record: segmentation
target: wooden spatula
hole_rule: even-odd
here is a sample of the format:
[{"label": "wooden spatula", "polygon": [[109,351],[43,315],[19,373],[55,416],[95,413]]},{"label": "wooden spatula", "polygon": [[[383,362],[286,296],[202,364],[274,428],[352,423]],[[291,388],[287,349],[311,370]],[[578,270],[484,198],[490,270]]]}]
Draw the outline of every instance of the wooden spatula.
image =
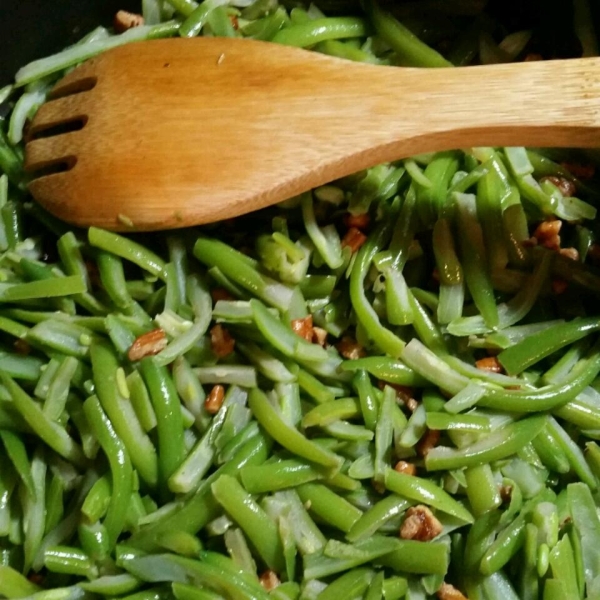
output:
[{"label": "wooden spatula", "polygon": [[35,198],[57,217],[81,226],[95,225],[115,230],[150,230],[182,227],[237,216],[283,200],[308,189],[376,164],[429,151],[485,145],[556,147],[587,147],[600,145],[600,58],[430,70],[363,65],[293,48],[241,39],[200,38],[152,41],[119,47],[83,64],[60,81],[33,120],[26,152],[26,167],[33,177],[30,188]]}]

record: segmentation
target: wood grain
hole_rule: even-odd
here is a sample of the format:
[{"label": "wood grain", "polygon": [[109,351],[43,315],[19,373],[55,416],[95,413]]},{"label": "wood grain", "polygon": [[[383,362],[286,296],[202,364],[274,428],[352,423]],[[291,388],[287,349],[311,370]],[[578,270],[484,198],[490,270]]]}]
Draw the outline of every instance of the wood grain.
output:
[{"label": "wood grain", "polygon": [[[169,39],[122,46],[85,63],[56,85],[55,94],[62,97],[46,103],[37,114],[30,129],[34,134],[51,125],[74,120],[84,125],[81,130],[30,141],[26,149],[26,166],[32,172],[66,158],[70,171],[35,178],[29,186],[36,199],[55,215],[77,225],[95,225],[116,230],[129,229],[123,222],[130,218],[137,230],[177,228],[232,217],[281,201],[310,188],[376,164],[424,152],[482,145],[524,145],[546,147],[598,147],[600,124],[600,59],[581,59],[448,69],[427,70],[365,65],[269,43],[237,39],[199,38],[191,40]],[[72,95],[82,81],[94,88]]]}]

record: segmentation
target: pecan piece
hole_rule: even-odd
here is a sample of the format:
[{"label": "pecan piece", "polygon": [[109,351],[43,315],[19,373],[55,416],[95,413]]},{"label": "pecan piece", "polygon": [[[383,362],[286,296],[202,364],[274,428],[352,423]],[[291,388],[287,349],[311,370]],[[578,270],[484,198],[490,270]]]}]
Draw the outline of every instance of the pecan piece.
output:
[{"label": "pecan piece", "polygon": [[427,506],[423,505],[416,505],[408,509],[400,531],[400,538],[421,541],[428,541],[433,539],[441,533],[443,529],[442,525]]},{"label": "pecan piece", "polygon": [[223,385],[215,385],[205,400],[204,405],[205,410],[210,414],[216,414],[220,409],[224,401],[225,391]]},{"label": "pecan piece", "polygon": [[568,171],[574,176],[578,178],[583,180],[587,179],[591,179],[595,173],[595,169],[594,165],[584,165],[577,163],[562,162],[561,166]]},{"label": "pecan piece", "polygon": [[492,356],[488,356],[479,360],[477,360],[475,364],[478,369],[490,372],[497,373],[503,373],[503,368],[497,357]]},{"label": "pecan piece", "polygon": [[438,444],[441,434],[439,430],[428,429],[419,441],[416,446],[417,452],[420,456],[425,457],[431,449],[432,449]]},{"label": "pecan piece", "polygon": [[547,248],[554,250],[559,250],[560,248],[561,239],[559,233],[562,226],[562,221],[555,219],[549,219],[539,224],[534,232],[534,236],[540,244]]},{"label": "pecan piece", "polygon": [[265,590],[270,591],[274,589],[280,585],[280,581],[277,575],[274,571],[270,569],[262,573],[259,580],[262,586]]},{"label": "pecan piece", "polygon": [[573,197],[576,193],[576,185],[570,180],[564,177],[552,176],[541,177],[540,182],[548,181],[554,185],[561,193],[565,197]]},{"label": "pecan piece", "polygon": [[403,473],[408,475],[415,476],[417,471],[416,466],[412,463],[401,460],[394,465],[394,470],[400,473]]},{"label": "pecan piece", "polygon": [[299,336],[307,341],[312,342],[313,338],[313,319],[311,314],[306,317],[292,320],[291,323],[292,330]]},{"label": "pecan piece", "polygon": [[233,352],[235,345],[235,341],[228,331],[223,326],[218,324],[210,329],[211,345],[212,351],[217,357],[221,358],[226,356]]},{"label": "pecan piece", "polygon": [[344,224],[348,229],[355,228],[362,230],[366,229],[370,223],[370,217],[368,213],[359,214],[355,215],[351,213],[347,213],[344,216]]},{"label": "pecan piece", "polygon": [[572,260],[578,261],[580,257],[577,249],[573,247],[570,247],[566,248],[562,248],[559,250],[559,254],[568,258]]},{"label": "pecan piece", "polygon": [[456,588],[450,584],[444,582],[440,588],[436,593],[436,595],[439,600],[468,600],[466,596],[463,594]]},{"label": "pecan piece", "polygon": [[165,333],[160,327],[137,337],[128,351],[128,357],[130,361],[138,361],[145,357],[155,355],[162,351],[167,346],[168,342]]},{"label": "pecan piece", "polygon": [[343,336],[339,343],[336,346],[341,355],[346,358],[352,360],[364,357],[366,353],[364,349],[356,340],[349,336]]},{"label": "pecan piece", "polygon": [[113,24],[114,28],[117,33],[122,33],[132,28],[144,25],[144,19],[142,15],[123,10],[119,10],[114,17]]},{"label": "pecan piece", "polygon": [[367,240],[367,236],[363,233],[356,227],[351,227],[346,233],[343,238],[341,242],[342,247],[349,247],[354,254]]}]

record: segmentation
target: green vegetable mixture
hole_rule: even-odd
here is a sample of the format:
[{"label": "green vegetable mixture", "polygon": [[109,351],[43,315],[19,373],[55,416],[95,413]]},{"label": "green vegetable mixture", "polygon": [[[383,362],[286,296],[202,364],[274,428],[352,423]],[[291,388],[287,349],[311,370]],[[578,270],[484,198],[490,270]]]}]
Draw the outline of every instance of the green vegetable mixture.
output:
[{"label": "green vegetable mixture", "polygon": [[[339,3],[323,0],[321,8],[276,0],[142,0],[145,24],[118,34],[101,26],[69,49],[21,68],[13,85],[0,90],[0,101],[11,108],[0,130],[0,597],[42,600],[381,599],[568,600],[600,598],[600,336],[600,228],[595,220],[599,189],[587,160],[565,164],[544,151],[515,148],[478,148],[432,154],[378,166],[238,220],[165,234],[121,235],[98,229],[75,230],[48,215],[28,197],[22,163],[27,123],[57,79],[82,60],[123,43],[177,35],[241,36],[300,46],[358,62],[436,67],[537,58],[532,31],[506,31],[475,1],[439,2],[435,20],[428,2],[402,5],[393,14],[369,1],[350,16],[340,16]],[[580,56],[598,52],[586,1],[576,1],[572,27]]]}]

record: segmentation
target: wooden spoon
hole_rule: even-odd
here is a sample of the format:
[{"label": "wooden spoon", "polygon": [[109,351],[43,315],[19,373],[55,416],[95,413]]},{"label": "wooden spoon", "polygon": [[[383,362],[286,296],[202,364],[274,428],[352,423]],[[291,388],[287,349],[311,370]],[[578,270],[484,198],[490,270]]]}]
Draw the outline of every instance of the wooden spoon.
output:
[{"label": "wooden spoon", "polygon": [[359,64],[294,48],[241,39],[199,38],[162,40],[124,45],[89,61],[62,79],[34,118],[26,151],[26,169],[33,174],[30,188],[35,198],[55,216],[80,226],[96,225],[114,230],[150,230],[182,227],[234,217],[281,201],[309,189],[376,164],[425,152],[483,145],[557,147],[588,147],[600,145],[600,59],[582,59],[429,70]]}]

